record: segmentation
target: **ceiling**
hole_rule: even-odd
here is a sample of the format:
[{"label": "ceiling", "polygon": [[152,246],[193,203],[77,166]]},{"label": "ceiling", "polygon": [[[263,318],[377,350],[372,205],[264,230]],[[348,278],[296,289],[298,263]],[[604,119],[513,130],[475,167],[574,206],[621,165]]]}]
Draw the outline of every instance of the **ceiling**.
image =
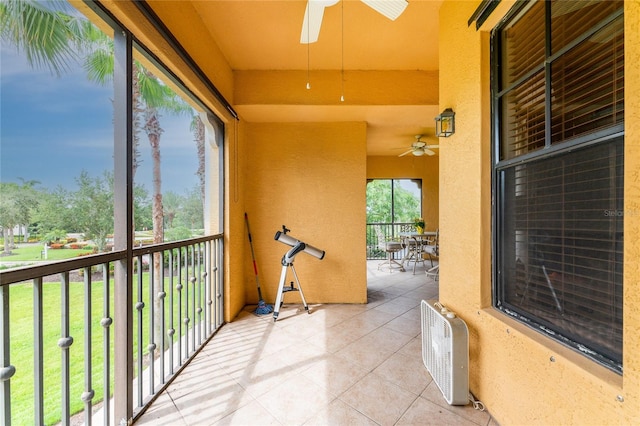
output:
[{"label": "ceiling", "polygon": [[[310,44],[301,44],[300,39],[306,7],[306,0],[210,0],[192,2],[193,8],[209,31],[234,71],[281,70],[312,71],[316,70],[399,71],[438,71],[438,15],[442,0],[411,0],[403,13],[393,22],[359,0],[344,0],[325,9],[318,41]],[[438,144],[434,134],[434,117],[439,113],[437,102],[429,105],[353,105],[347,100],[336,105],[306,105],[293,108],[289,106],[235,107],[244,118],[250,121],[284,121],[305,120],[328,121],[368,121],[368,155],[397,155],[407,150],[418,134],[425,134],[427,143]],[[182,36],[174,30],[174,34],[179,41]],[[182,31],[188,31],[190,26],[184,25]]]}]

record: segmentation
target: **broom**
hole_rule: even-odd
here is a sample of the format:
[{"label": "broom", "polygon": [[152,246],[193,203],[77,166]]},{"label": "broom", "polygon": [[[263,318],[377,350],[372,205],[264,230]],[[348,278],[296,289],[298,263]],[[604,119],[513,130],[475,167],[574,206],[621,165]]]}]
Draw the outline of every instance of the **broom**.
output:
[{"label": "broom", "polygon": [[260,315],[266,315],[273,312],[273,307],[265,303],[262,296],[260,284],[258,276],[257,264],[256,263],[254,251],[252,243],[252,238],[249,225],[248,216],[245,211],[245,220],[247,228],[252,258],[257,288],[259,299],[258,305],[254,312],[255,314]]}]

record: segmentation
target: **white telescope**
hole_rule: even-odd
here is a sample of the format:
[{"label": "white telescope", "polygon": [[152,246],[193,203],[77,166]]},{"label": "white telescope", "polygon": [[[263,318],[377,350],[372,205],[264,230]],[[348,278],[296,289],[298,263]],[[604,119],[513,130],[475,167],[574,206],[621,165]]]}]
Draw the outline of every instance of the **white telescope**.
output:
[{"label": "white telescope", "polygon": [[289,230],[283,225],[283,231],[277,231],[274,238],[275,240],[295,248],[288,251],[285,257],[288,261],[293,260],[296,254],[302,251],[321,260],[324,259],[325,251],[312,246],[301,241],[288,235]]},{"label": "white telescope", "polygon": [[[286,234],[290,231],[283,224],[282,231],[277,231],[274,238],[275,240],[292,247],[283,257],[281,262],[282,266],[282,270],[273,314],[274,322],[277,320],[280,308],[284,302],[284,293],[291,291],[299,291],[305,309],[309,313],[309,308],[306,301],[296,272],[293,263],[295,257],[299,252],[304,252],[321,260],[324,259],[325,251],[307,244]],[[290,286],[285,286],[286,277],[288,268],[291,268],[295,281],[299,284],[297,289],[292,280]]]}]

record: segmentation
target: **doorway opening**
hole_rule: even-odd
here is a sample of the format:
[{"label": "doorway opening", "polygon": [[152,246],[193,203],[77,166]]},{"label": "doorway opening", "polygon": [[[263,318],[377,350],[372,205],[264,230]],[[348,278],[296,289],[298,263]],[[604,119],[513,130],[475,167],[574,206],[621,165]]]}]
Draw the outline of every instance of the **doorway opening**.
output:
[{"label": "doorway opening", "polygon": [[401,232],[407,232],[414,229],[414,220],[422,216],[422,179],[372,179],[367,182],[366,196],[367,210],[366,236],[367,240],[367,259],[385,259],[386,253],[378,247],[379,233],[387,240],[399,238]]}]

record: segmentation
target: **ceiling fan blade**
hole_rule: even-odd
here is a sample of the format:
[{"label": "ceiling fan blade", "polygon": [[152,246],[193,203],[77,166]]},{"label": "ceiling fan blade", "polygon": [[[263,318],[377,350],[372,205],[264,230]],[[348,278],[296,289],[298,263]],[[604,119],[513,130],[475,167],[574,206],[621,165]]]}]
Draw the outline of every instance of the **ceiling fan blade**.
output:
[{"label": "ceiling fan blade", "polygon": [[364,3],[389,19],[393,21],[399,17],[403,13],[406,8],[408,4],[408,0],[360,0]]},{"label": "ceiling fan blade", "polygon": [[399,157],[401,157],[413,152],[414,150],[413,148],[399,155]]},{"label": "ceiling fan blade", "polygon": [[308,0],[302,27],[300,42],[302,44],[314,43],[318,41],[319,34],[323,18],[325,7],[334,6],[340,0]]},{"label": "ceiling fan blade", "polygon": [[424,151],[427,155],[431,156],[435,155],[435,152],[429,149],[425,148],[424,147]]}]

